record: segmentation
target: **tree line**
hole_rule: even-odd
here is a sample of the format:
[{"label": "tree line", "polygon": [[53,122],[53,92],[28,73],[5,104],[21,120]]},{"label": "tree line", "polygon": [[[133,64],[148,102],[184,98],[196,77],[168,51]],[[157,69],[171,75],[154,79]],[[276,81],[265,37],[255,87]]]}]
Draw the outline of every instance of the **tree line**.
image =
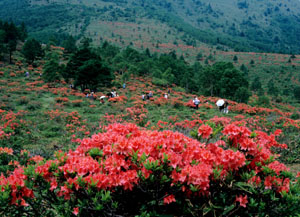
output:
[{"label": "tree line", "polygon": [[12,54],[16,49],[18,41],[24,41],[27,36],[27,33],[26,28],[24,23],[23,22],[20,26],[16,26],[13,22],[9,22],[0,20],[0,57],[4,57],[2,56],[7,55],[9,56],[9,61],[11,64],[12,58]]},{"label": "tree line", "polygon": [[68,57],[68,61],[66,65],[59,64],[59,59],[57,55],[51,55],[45,65],[44,70],[44,77],[47,82],[54,82],[57,80],[64,79],[69,82],[72,81],[75,87],[80,87],[82,90],[87,89],[97,90],[98,87],[104,86],[106,87],[111,85],[111,81],[114,77],[112,72],[117,72],[122,75],[123,83],[129,79],[131,74],[142,76],[151,76],[154,84],[164,87],[170,86],[174,84],[183,88],[188,92],[201,94],[211,96],[218,96],[246,103],[250,95],[247,78],[243,72],[235,68],[232,63],[220,62],[213,65],[202,65],[198,63],[190,64],[185,61],[184,57],[178,57],[174,51],[167,54],[150,53],[149,48],[142,52],[140,52],[131,47],[121,49],[105,41],[100,47],[94,48],[91,47],[87,38],[77,47],[74,38],[70,37],[64,42],[65,46],[65,53]]},{"label": "tree line", "polygon": [[[183,88],[190,93],[200,94],[208,96],[216,96],[234,100],[238,102],[247,102],[251,93],[250,89],[256,92],[260,95],[265,95],[259,79],[256,77],[249,87],[247,72],[245,66],[238,69],[230,62],[218,62],[213,65],[206,64],[202,65],[198,62],[191,64],[187,63],[183,56],[178,57],[174,51],[166,54],[151,53],[149,49],[142,51],[138,51],[131,47],[122,49],[105,41],[100,47],[90,47],[91,39],[84,39],[79,45],[71,35],[63,43],[64,49],[64,57],[67,61],[61,62],[60,57],[54,52],[48,52],[46,56],[46,63],[44,67],[43,79],[47,82],[53,83],[63,79],[82,90],[89,89],[96,91],[100,88],[112,86],[112,81],[114,77],[113,71],[122,74],[123,83],[129,79],[131,74],[142,76],[148,76],[152,77],[152,82],[158,86],[167,87],[174,84]],[[44,56],[44,50],[39,42],[32,38],[27,38],[27,34],[25,25],[17,26],[11,22],[4,22],[0,21],[0,43],[2,55],[8,54],[10,63],[12,53],[14,52],[19,41],[25,41],[22,49],[22,53],[29,64],[33,64],[36,59]],[[268,92],[274,93],[276,88],[273,82],[267,86]],[[299,90],[296,86],[294,95],[299,99]]]}]

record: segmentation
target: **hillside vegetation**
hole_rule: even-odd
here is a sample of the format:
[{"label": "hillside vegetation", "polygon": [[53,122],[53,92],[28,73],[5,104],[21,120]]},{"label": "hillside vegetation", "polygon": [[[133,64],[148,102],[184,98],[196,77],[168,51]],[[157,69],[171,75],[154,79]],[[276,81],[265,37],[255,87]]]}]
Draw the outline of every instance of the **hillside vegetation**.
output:
[{"label": "hillside vegetation", "polygon": [[[83,64],[79,69],[92,65],[87,59],[79,62],[81,52],[88,52],[85,46],[71,56],[63,48],[50,46],[46,50],[46,61],[40,58],[34,62],[35,67],[28,65],[20,52],[15,52],[13,58],[16,63],[11,65],[4,63],[0,69],[1,83],[0,95],[1,99],[0,110],[0,170],[6,172],[0,176],[2,190],[0,194],[0,214],[14,216],[24,215],[35,216],[107,216],[116,215],[131,216],[192,215],[220,216],[282,215],[299,213],[299,179],[294,178],[299,170],[299,119],[298,107],[271,102],[268,109],[257,105],[261,103],[257,96],[252,96],[249,105],[228,100],[230,105],[228,114],[219,111],[215,103],[220,98],[199,96],[200,101],[199,110],[195,109],[192,100],[194,96],[175,85],[168,87],[153,84],[153,79],[145,75],[140,77],[137,72],[127,76],[117,71],[111,87],[98,86],[98,90],[93,96],[85,97],[90,90],[81,91],[72,88],[65,81],[45,83],[46,75],[55,71],[48,71],[49,66],[58,66],[54,63],[56,58],[65,63],[77,60],[76,64]],[[98,98],[114,89],[120,96],[105,100],[103,105]],[[102,61],[111,54],[103,51],[113,51],[112,46],[108,44],[101,48]],[[143,101],[141,95],[151,91],[155,94],[153,98]],[[282,162],[293,164],[295,169],[291,172]],[[170,90],[168,100],[163,96]],[[97,59],[92,49],[90,55]],[[138,57],[143,54],[132,51]],[[282,154],[279,159],[276,153]]]},{"label": "hillside vegetation", "polygon": [[[237,0],[231,1],[211,0],[207,1],[193,0],[177,0],[158,1],[140,0],[136,1],[128,0],[106,1],[84,0],[28,0],[24,1],[18,0],[3,0],[0,4],[0,19],[11,19],[18,23],[24,21],[32,34],[46,41],[52,34],[62,38],[64,34],[71,34],[78,37],[87,36],[93,36],[99,40],[102,37],[110,37],[123,43],[123,34],[113,36],[106,22],[130,24],[138,26],[134,35],[139,36],[142,42],[155,43],[162,41],[167,38],[169,42],[175,42],[184,41],[186,45],[196,45],[202,42],[223,47],[230,47],[238,51],[256,51],[294,53],[299,53],[299,17],[300,1],[292,0],[284,2],[278,0],[274,1],[251,0],[247,1]],[[141,30],[147,32],[148,38],[142,34]],[[143,28],[145,24],[150,28]],[[174,40],[173,35],[177,35]]]},{"label": "hillside vegetation", "polygon": [[[228,216],[300,216],[300,110],[299,55],[232,51],[241,49],[259,50],[260,38],[254,44],[251,38],[244,39],[242,34],[233,41],[230,35],[222,31],[209,32],[195,29],[193,20],[183,14],[187,12],[192,16],[206,8],[208,14],[219,17],[213,2],[183,1],[105,1],[13,1],[8,4],[2,15],[9,18],[9,10],[19,10],[14,19],[21,19],[17,25],[12,21],[0,21],[0,216],[42,216],[53,217],[92,216],[117,217]],[[236,2],[239,11],[253,7],[252,1]],[[234,14],[235,8],[231,3],[224,6],[224,17],[227,6]],[[273,44],[271,49],[281,49],[287,44]],[[288,16],[295,11],[290,9],[281,15]],[[40,12],[46,13],[46,21],[39,17]],[[43,40],[43,44],[32,36],[36,36]],[[279,5],[276,12],[287,6]],[[266,51],[271,44],[264,42]],[[28,22],[28,28],[21,20]],[[254,1],[258,6],[262,1]]]}]

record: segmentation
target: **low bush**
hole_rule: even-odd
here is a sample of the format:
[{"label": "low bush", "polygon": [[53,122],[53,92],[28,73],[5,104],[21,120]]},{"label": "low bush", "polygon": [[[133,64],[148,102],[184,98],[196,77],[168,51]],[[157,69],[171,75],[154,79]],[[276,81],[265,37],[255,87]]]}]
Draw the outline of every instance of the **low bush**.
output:
[{"label": "low bush", "polygon": [[41,108],[42,108],[42,103],[37,101],[30,101],[27,105],[27,109],[33,111],[33,110],[37,110]]},{"label": "low bush", "polygon": [[5,175],[1,175],[0,210],[1,215],[14,216],[22,215],[39,216],[70,216],[74,215],[83,216],[158,216],[162,215],[193,216],[283,216],[295,215],[300,212],[300,202],[299,198],[300,182],[289,172],[285,165],[278,162],[270,149],[274,147],[286,148],[286,145],[277,143],[275,138],[280,134],[280,130],[270,135],[260,131],[251,131],[239,123],[235,124],[211,124],[207,123],[192,131],[192,135],[200,141],[190,138],[178,132],[166,131],[153,131],[140,129],[135,124],[114,124],[103,128],[101,133],[94,135],[90,138],[81,140],[75,151],[71,150],[67,153],[57,152],[53,160],[46,160],[39,156],[35,156],[28,160],[26,167],[16,163],[15,170]]}]

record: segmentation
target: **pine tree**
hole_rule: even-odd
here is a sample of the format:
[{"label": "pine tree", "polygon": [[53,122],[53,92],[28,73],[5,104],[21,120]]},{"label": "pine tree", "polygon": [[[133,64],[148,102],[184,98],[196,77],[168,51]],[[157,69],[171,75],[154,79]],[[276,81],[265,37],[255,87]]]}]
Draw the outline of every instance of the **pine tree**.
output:
[{"label": "pine tree", "polygon": [[73,54],[71,58],[66,67],[65,73],[63,75],[66,80],[73,79],[74,81],[74,87],[79,86],[83,92],[86,88],[87,89],[97,90],[98,87],[103,86],[107,87],[111,85],[111,81],[112,81],[114,77],[109,67],[102,61],[100,57],[90,50],[88,43],[84,43],[82,48]]},{"label": "pine tree", "polygon": [[42,57],[44,53],[43,52],[41,45],[37,40],[33,39],[28,39],[30,40],[27,40],[23,47],[22,52],[24,56],[29,64],[32,64],[37,57]]}]

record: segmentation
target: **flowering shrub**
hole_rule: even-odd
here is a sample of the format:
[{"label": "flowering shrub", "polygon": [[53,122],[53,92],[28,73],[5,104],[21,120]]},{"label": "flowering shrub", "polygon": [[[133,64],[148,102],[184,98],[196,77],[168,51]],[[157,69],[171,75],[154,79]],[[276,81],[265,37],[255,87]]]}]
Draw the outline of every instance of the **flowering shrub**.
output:
[{"label": "flowering shrub", "polygon": [[[299,211],[299,182],[292,175],[284,165],[275,160],[276,156],[271,152],[271,147],[286,147],[275,140],[279,132],[269,135],[260,131],[251,131],[246,127],[233,124],[207,125],[201,125],[199,129],[193,129],[199,133],[196,137],[204,137],[206,142],[202,143],[177,132],[167,131],[153,131],[139,129],[135,124],[123,124],[116,123],[102,128],[103,133],[95,134],[90,138],[81,140],[79,146],[73,151],[65,152],[57,152],[53,160],[45,160],[38,156],[29,159],[26,167],[18,165],[14,171],[0,177],[0,185],[2,189],[0,193],[0,213],[11,216],[23,213],[40,216],[50,215],[111,216],[115,215],[130,216],[136,215],[149,216],[164,214],[190,216],[212,215],[221,216],[245,216],[262,215],[279,216],[293,214]],[[11,154],[11,150],[2,150],[6,153]],[[216,142],[210,143],[211,138]]]},{"label": "flowering shrub", "polygon": [[79,99],[77,100],[75,100],[71,101],[72,104],[77,107],[80,107],[82,102],[84,101]]},{"label": "flowering shrub", "polygon": [[58,103],[65,103],[69,102],[69,99],[66,97],[59,97],[55,98],[55,101]]}]

